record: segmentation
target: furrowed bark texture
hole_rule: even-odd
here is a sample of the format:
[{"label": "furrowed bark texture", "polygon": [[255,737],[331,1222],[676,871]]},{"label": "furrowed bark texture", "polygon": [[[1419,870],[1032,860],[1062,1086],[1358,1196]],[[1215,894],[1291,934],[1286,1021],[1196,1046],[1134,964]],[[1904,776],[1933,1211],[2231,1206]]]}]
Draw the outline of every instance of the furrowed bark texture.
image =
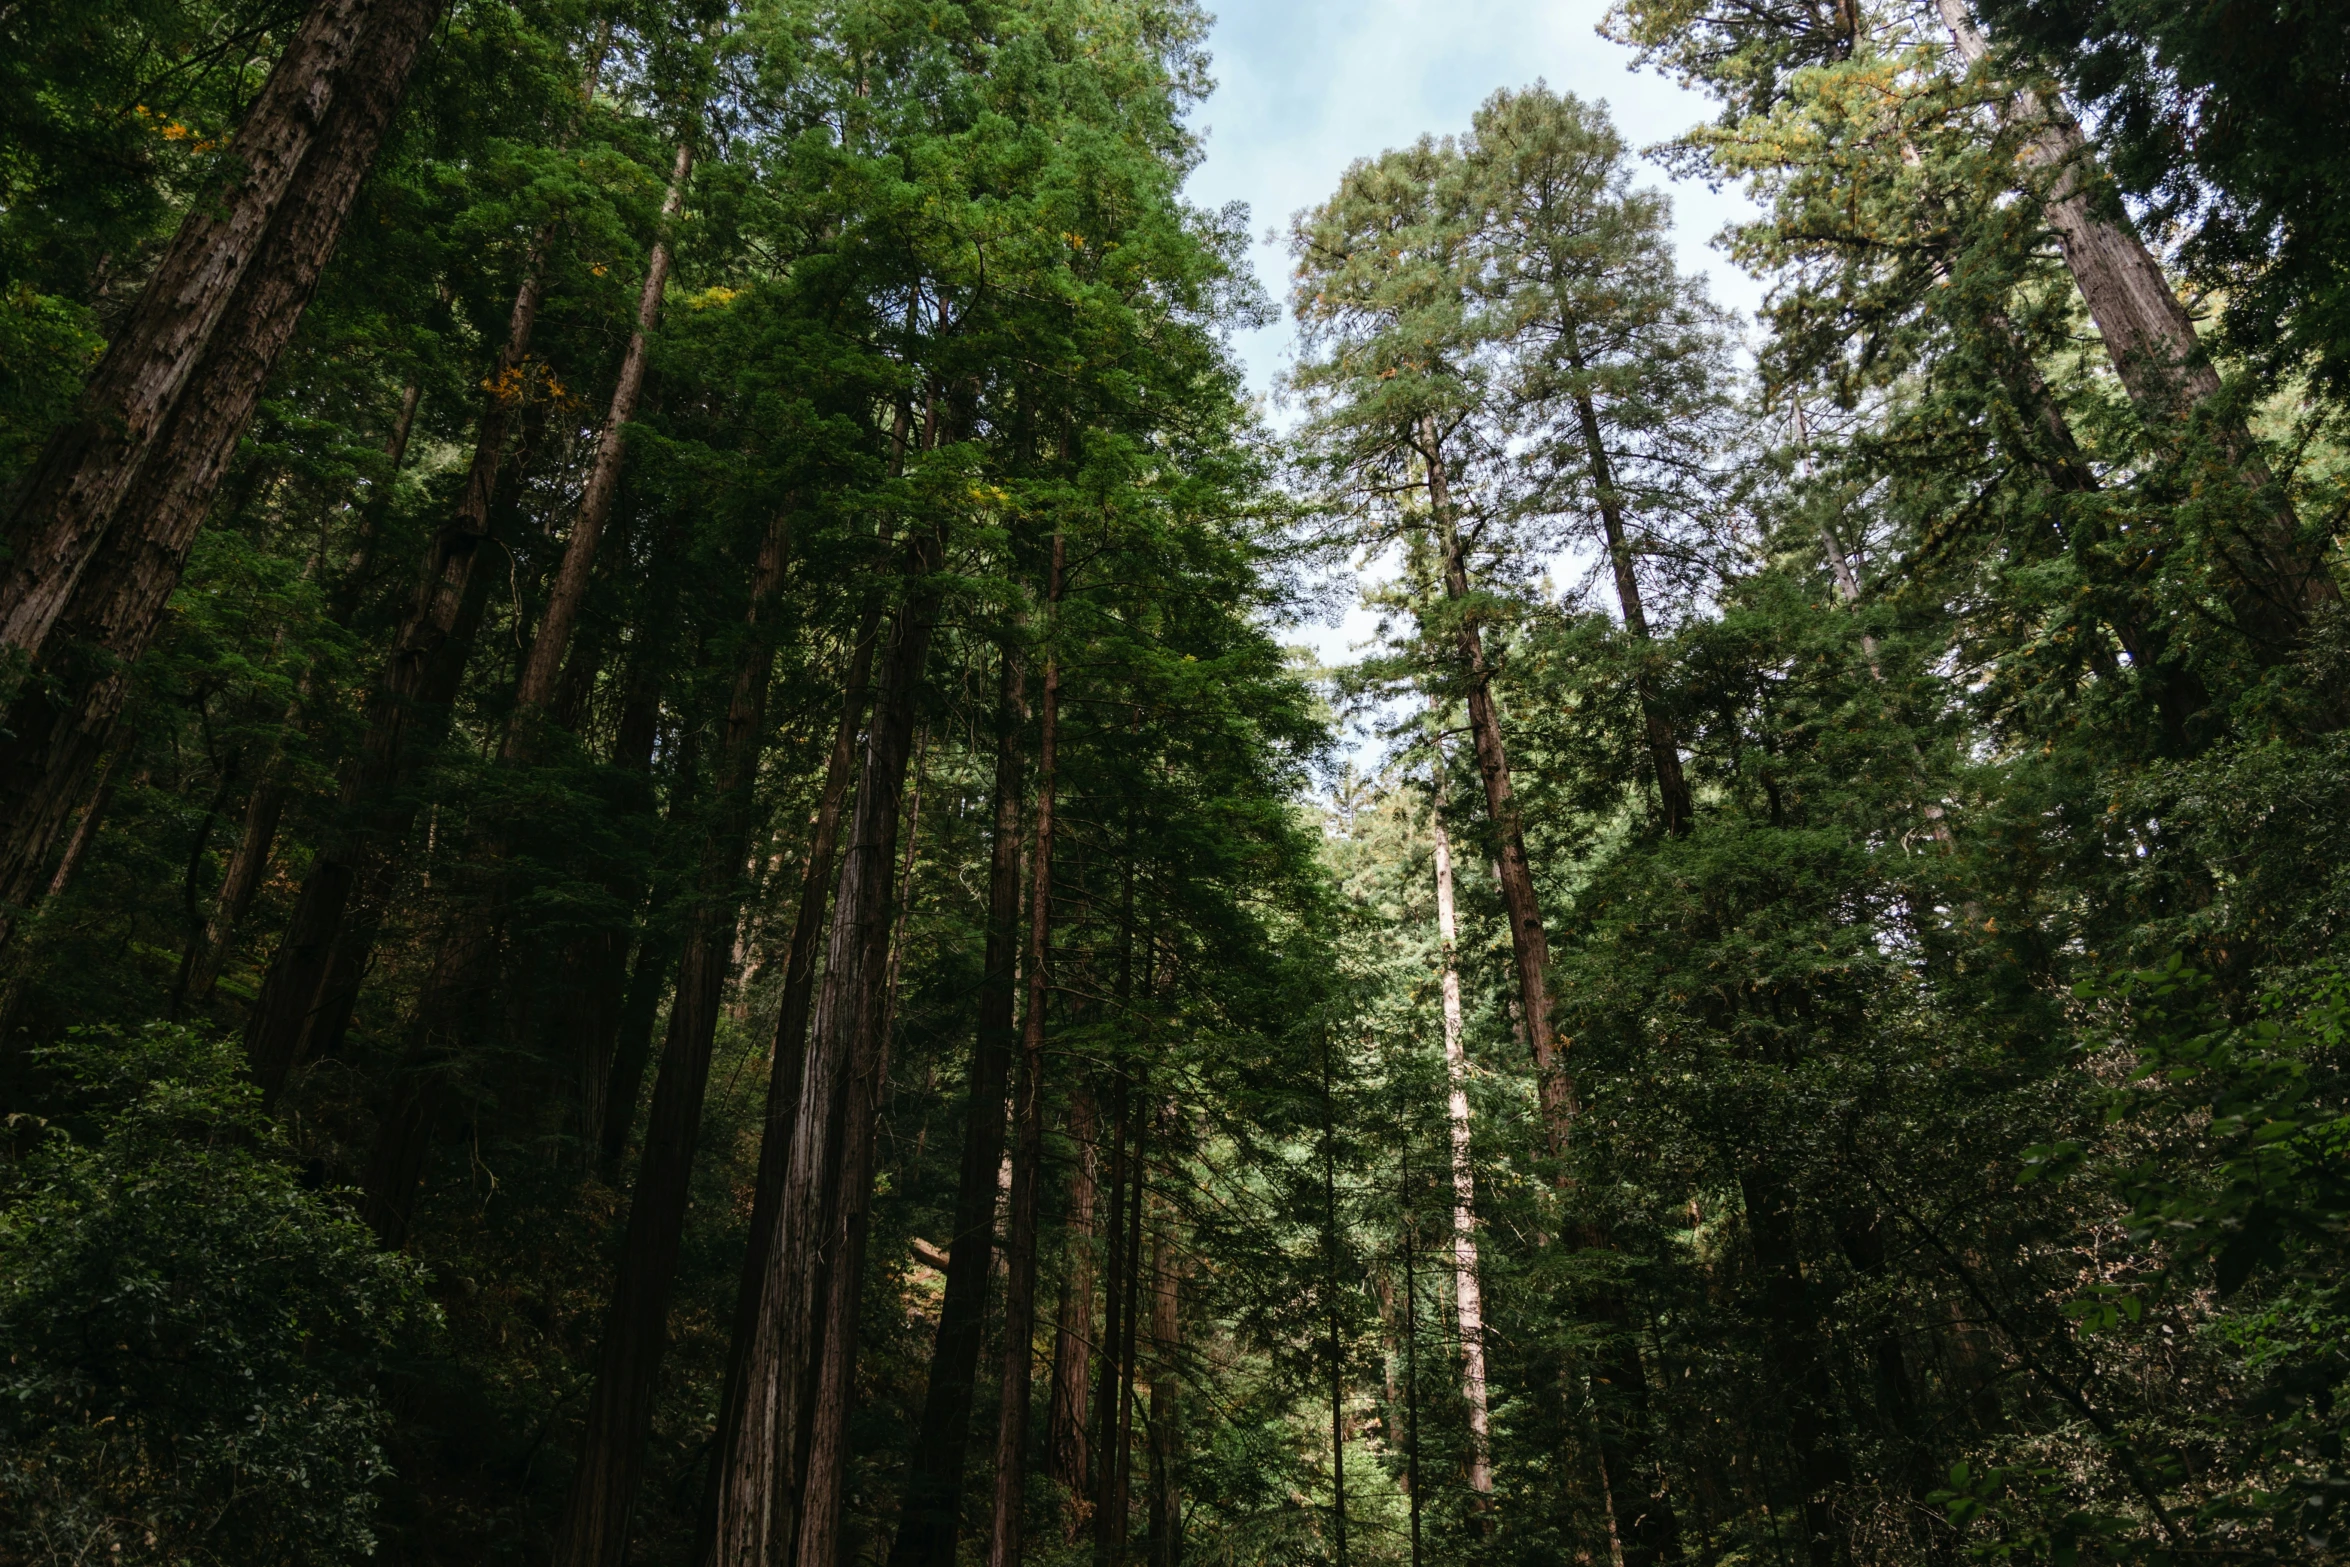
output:
[{"label": "furrowed bark texture", "polygon": [[993,1256],[993,1229],[1005,1135],[1006,1096],[1015,1032],[1015,957],[1020,941],[1020,852],[1025,784],[1021,741],[1027,710],[1024,653],[1009,641],[1002,652],[985,960],[958,1184],[955,1227],[921,1424],[908,1472],[899,1528],[889,1559],[892,1567],[952,1567],[960,1524],[963,1479]]},{"label": "furrowed bark texture", "polygon": [[[1566,1151],[1576,1110],[1569,1078],[1558,1057],[1548,992],[1547,938],[1532,877],[1484,652],[1480,625],[1473,617],[1464,617],[1457,633],[1474,748],[1497,848],[1495,863],[1510,927],[1513,956],[1528,1044],[1536,1066],[1540,1101],[1549,1151],[1556,1158]],[[1457,603],[1467,599],[1470,589],[1463,550],[1454,517],[1444,454],[1432,419],[1421,426],[1432,512],[1438,528],[1447,597]]]},{"label": "furrowed bark texture", "polygon": [[[319,202],[338,193],[345,207],[369,167],[439,3],[319,0],[289,40],[228,148],[228,181],[196,199],[127,319],[90,377],[71,420],[51,437],[21,489],[8,526],[9,562],[0,575],[0,646],[35,656],[122,511],[122,504],[190,393],[236,396],[239,389],[204,365],[216,337],[249,334],[261,295],[245,287],[248,276],[288,257],[266,254],[287,227],[320,229],[329,250],[345,209]],[[298,319],[307,285],[276,301]],[[246,408],[258,393],[258,385],[242,392]],[[280,224],[289,207],[296,222]]]},{"label": "furrowed bark texture", "polygon": [[[834,883],[840,823],[856,759],[856,741],[866,708],[878,610],[868,609],[858,631],[844,685],[843,701],[820,793],[787,960],[785,980],[772,1046],[762,1141],[718,1425],[718,1447],[705,1488],[695,1558],[706,1563],[717,1548],[722,1527],[733,1535],[730,1560],[748,1560],[738,1533],[760,1506],[774,1468],[773,1462],[745,1463],[743,1442],[773,1433],[771,1424],[746,1429],[752,1347],[760,1327],[804,1068],[816,956]],[[755,1495],[727,1489],[729,1477],[753,1484]]]},{"label": "furrowed bark texture", "polygon": [[247,1023],[248,1064],[266,1099],[272,1101],[318,1040],[339,1034],[338,1014],[348,1016],[350,982],[364,969],[373,929],[349,922],[354,893],[388,864],[413,823],[417,806],[408,788],[446,724],[484,608],[489,575],[475,569],[489,535],[491,507],[518,396],[508,384],[526,357],[542,298],[535,248],[510,314],[509,333],[477,425],[476,445],[456,512],[433,540],[413,603],[397,633],[371,698],[366,732],[341,784],[337,825],[321,845]]},{"label": "furrowed bark texture", "polygon": [[76,418],[53,438],[21,491],[9,526],[10,559],[0,580],[0,651],[16,661],[0,741],[0,910],[21,909],[40,893],[53,843],[115,729],[134,666],[152,639],[201,523],[269,374],[299,321],[400,103],[415,58],[443,0],[340,0],[315,9],[282,59],[237,141],[248,175],[218,206],[198,204],[91,383]]},{"label": "furrowed bark texture", "polygon": [[1438,922],[1443,966],[1441,979],[1453,1196],[1452,1244],[1458,1328],[1462,1352],[1462,1390],[1470,1436],[1468,1483],[1480,1509],[1489,1506],[1493,1486],[1486,1365],[1475,1223],[1473,1163],[1460,981],[1456,961],[1457,937],[1450,843],[1439,814],[1432,819]]},{"label": "furrowed bark texture", "polygon": [[726,716],[712,805],[664,1049],[609,1307],[579,1460],[552,1557],[558,1567],[618,1567],[626,1556],[632,1511],[639,1484],[689,1195],[692,1163],[733,940],[738,887],[753,826],[753,788],[765,734],[766,695],[773,663],[772,607],[782,585],[789,528],[781,516],[768,529],[754,572],[751,608]]},{"label": "furrowed bark texture", "polygon": [[856,801],[836,881],[822,990],[816,1000],[795,1103],[754,1331],[744,1358],[741,1413],[719,1485],[713,1561],[731,1567],[763,1567],[794,1554],[800,1563],[828,1562],[838,1518],[838,1419],[846,1413],[847,1386],[837,1373],[831,1352],[854,1347],[854,1323],[830,1318],[836,1275],[845,1270],[850,1301],[859,1275],[872,1126],[886,1060],[886,1042],[876,1037],[885,1008],[894,862],[900,807],[912,745],[919,683],[941,599],[929,580],[940,559],[940,539],[927,533],[910,542],[906,567],[908,598],[894,619],[860,767]]},{"label": "furrowed bark texture", "polygon": [[[830,1176],[819,1223],[809,1229],[819,1267],[810,1296],[818,1317],[809,1380],[804,1463],[794,1561],[804,1567],[835,1567],[839,1559],[863,1277],[863,1259],[889,1047],[890,974],[895,913],[891,873],[927,651],[943,601],[931,580],[943,561],[943,539],[936,533],[916,536],[908,568],[915,595],[899,617],[867,747],[852,835],[835,904],[834,942],[819,1003],[793,1155],[819,1113],[838,1128],[836,1160],[801,1168]],[[815,1063],[822,1058],[832,1078],[819,1094]],[[851,897],[852,866],[871,891]]]},{"label": "furrowed bark texture", "polygon": [[[1027,1436],[1032,1386],[1038,1191],[1042,1153],[1041,1095],[1046,1024],[1060,674],[1057,651],[1048,651],[1041,684],[1036,793],[1026,958],[1026,1008],[1014,1101],[1014,1150],[1007,1222],[1004,1351],[995,1446],[995,1478],[987,1556],[988,1567],[1018,1567],[1023,1559]],[[1048,612],[1059,605],[1065,563],[1063,538],[1057,532],[1052,541],[1047,594]]]}]

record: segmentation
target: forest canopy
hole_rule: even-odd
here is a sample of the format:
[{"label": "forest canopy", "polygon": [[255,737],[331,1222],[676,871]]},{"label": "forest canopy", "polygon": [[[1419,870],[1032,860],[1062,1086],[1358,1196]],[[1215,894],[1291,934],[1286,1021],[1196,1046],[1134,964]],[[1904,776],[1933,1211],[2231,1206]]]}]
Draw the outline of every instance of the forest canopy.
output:
[{"label": "forest canopy", "polygon": [[[2350,25],[2329,8],[2120,0],[1617,0],[1600,31],[1712,107],[1667,147],[1632,146],[1600,101],[1510,81],[1463,121],[1363,155],[1294,215],[1195,204],[1210,19],[1189,0],[20,0],[0,25],[0,1563],[863,1567],[2335,1562],[2350,1554],[2350,738],[2350,303],[2340,231]],[[1685,268],[1658,168],[1744,191],[1748,215],[1718,240],[1764,301],[1746,321]],[[1272,401],[1251,395],[1234,342],[1286,313],[1297,336]],[[1377,634],[1338,668],[1299,644],[1357,600]],[[1277,287],[1248,261],[1262,220],[1287,224]]]}]

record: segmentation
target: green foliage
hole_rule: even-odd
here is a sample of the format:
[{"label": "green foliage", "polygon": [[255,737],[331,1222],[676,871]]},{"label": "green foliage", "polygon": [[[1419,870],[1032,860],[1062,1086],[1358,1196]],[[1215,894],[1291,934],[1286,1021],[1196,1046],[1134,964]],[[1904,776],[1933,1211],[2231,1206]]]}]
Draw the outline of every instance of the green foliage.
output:
[{"label": "green foliage", "polygon": [[86,1029],[38,1056],[54,1084],[55,1120],[13,1124],[17,1153],[0,1175],[0,1535],[12,1557],[32,1564],[89,1560],[215,1563],[344,1561],[370,1551],[387,1416],[376,1379],[411,1354],[436,1318],[415,1265],[379,1251],[335,1193],[317,1190],[295,1164],[283,1132],[262,1114],[234,1046],[191,1029],[158,1026],[131,1033]]}]

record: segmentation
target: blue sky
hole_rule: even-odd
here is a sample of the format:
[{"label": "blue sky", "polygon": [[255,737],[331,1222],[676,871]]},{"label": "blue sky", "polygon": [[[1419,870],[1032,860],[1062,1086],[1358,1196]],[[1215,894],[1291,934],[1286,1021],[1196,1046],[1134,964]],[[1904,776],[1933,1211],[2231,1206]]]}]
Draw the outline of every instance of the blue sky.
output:
[{"label": "blue sky", "polygon": [[[1210,43],[1217,90],[1194,118],[1206,132],[1206,157],[1187,188],[1192,200],[1209,207],[1244,200],[1254,232],[1285,231],[1291,214],[1326,197],[1349,162],[1433,133],[1464,131],[1476,105],[1496,88],[1547,80],[1553,88],[1608,102],[1631,145],[1642,148],[1676,135],[1709,115],[1706,101],[1655,74],[1629,72],[1630,53],[1596,35],[1606,0],[1221,0],[1208,0],[1217,17]],[[1672,184],[1653,169],[1650,182],[1671,189],[1684,267],[1709,273],[1717,299],[1751,314],[1757,288],[1708,246],[1712,236],[1744,208],[1735,193],[1715,193],[1696,183]],[[1285,324],[1237,341],[1255,389],[1264,392],[1287,356],[1291,333]],[[1286,283],[1285,259],[1280,244],[1257,245],[1258,275],[1278,298]]]}]

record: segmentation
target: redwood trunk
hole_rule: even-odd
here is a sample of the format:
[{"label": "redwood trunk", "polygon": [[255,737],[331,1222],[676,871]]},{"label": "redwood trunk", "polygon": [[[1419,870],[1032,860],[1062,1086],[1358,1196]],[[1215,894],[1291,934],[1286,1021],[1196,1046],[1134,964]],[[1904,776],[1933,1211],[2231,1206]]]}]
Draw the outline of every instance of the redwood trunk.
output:
[{"label": "redwood trunk", "polygon": [[1643,663],[1635,682],[1667,832],[1676,837],[1687,835],[1693,824],[1693,803],[1683,771],[1673,726],[1655,693],[1646,658],[1652,635],[1635,571],[1618,491],[1596,406],[1587,393],[1577,393],[1574,402],[1590,468],[1620,606],[1627,632],[1640,643]]},{"label": "redwood trunk", "polygon": [[1015,1030],[1015,958],[1019,943],[1021,817],[1024,793],[1021,732],[1026,716],[1025,668],[1022,650],[1008,641],[1002,654],[985,961],[958,1185],[956,1219],[920,1430],[910,1464],[899,1529],[890,1554],[891,1567],[952,1567],[960,1525],[962,1488],[993,1255],[993,1229],[1005,1135],[1006,1094]]},{"label": "redwood trunk", "polygon": [[[1527,1040],[1537,1071],[1539,1097],[1549,1150],[1553,1158],[1564,1155],[1576,1111],[1569,1079],[1557,1055],[1547,980],[1547,938],[1532,877],[1477,619],[1465,615],[1457,632],[1474,748],[1497,847],[1496,868],[1508,920]],[[1432,421],[1422,423],[1432,513],[1438,528],[1447,597],[1459,604],[1470,593],[1465,561],[1451,504],[1446,464]]]},{"label": "redwood trunk", "polygon": [[380,0],[361,13],[354,0],[329,0],[305,22],[237,139],[249,176],[219,204],[199,203],[89,387],[77,417],[53,437],[21,492],[9,529],[10,560],[0,580],[0,651],[24,660],[0,686],[9,696],[0,745],[0,910],[22,909],[38,894],[52,845],[117,725],[132,669],[153,639],[201,522],[271,369],[294,331],[400,102],[415,55],[441,9],[440,0]]},{"label": "redwood trunk", "polygon": [[266,1098],[273,1099],[322,1033],[321,1020],[349,1005],[335,990],[338,968],[344,978],[364,968],[371,931],[347,929],[354,891],[393,853],[413,823],[416,805],[406,792],[447,720],[483,609],[489,576],[474,569],[489,535],[490,511],[517,397],[501,391],[526,358],[542,295],[535,249],[510,314],[509,334],[479,420],[475,450],[456,513],[435,537],[411,608],[398,632],[373,694],[360,751],[344,772],[336,828],[321,846],[247,1023],[248,1063]]},{"label": "redwood trunk", "polygon": [[658,321],[672,259],[669,228],[681,213],[693,150],[689,142],[680,144],[660,215],[661,231],[649,256],[635,321],[600,433],[595,458],[552,590],[518,679],[505,748],[507,760],[527,760],[541,713],[555,693],[574,627],[586,598],[600,541],[615,501],[621,469],[626,425],[633,419],[642,392],[649,338]]},{"label": "redwood trunk", "polygon": [[[1024,1558],[1027,1435],[1032,1387],[1038,1192],[1042,1153],[1042,1088],[1046,1023],[1060,676],[1057,651],[1048,651],[1042,682],[1026,960],[1027,997],[1014,1106],[1014,1149],[1008,1218],[1003,1370],[1000,1382],[988,1567],[1018,1567]],[[1057,609],[1063,587],[1064,541],[1057,532],[1052,541],[1047,594],[1048,609]]]},{"label": "redwood trunk", "polygon": [[[190,970],[184,1001],[198,1005],[210,997],[238,930],[246,918],[266,872],[289,793],[283,774],[285,761],[282,746],[269,757],[249,795],[237,845],[232,851]],[[412,433],[421,397],[421,383],[411,382],[405,389],[400,410],[385,446],[385,477],[361,512],[362,523],[345,572],[330,597],[330,617],[337,626],[349,627]],[[311,678],[307,678],[280,726],[289,730],[303,719],[315,693]]]},{"label": "redwood trunk", "polygon": [[[940,559],[940,540],[928,534],[910,544],[906,572],[909,597],[896,616],[863,754],[855,807],[836,882],[823,982],[800,1063],[788,1141],[776,1150],[782,1169],[752,1331],[742,1364],[740,1413],[722,1445],[712,1560],[729,1567],[767,1567],[797,1548],[802,1563],[830,1562],[829,1532],[837,1526],[838,1482],[839,1432],[826,1427],[844,1413],[847,1388],[829,1359],[833,1348],[853,1346],[854,1324],[828,1320],[834,1269],[860,1273],[862,1260],[843,1251],[861,1247],[871,1113],[877,1109],[886,1042],[876,1037],[885,1008],[897,822],[914,732],[919,681],[941,601],[929,579]],[[825,1514],[813,1541],[804,1531],[819,1511]]]},{"label": "redwood trunk", "polygon": [[1478,1253],[1475,1235],[1474,1178],[1460,981],[1456,962],[1457,936],[1450,844],[1439,812],[1432,819],[1438,922],[1442,960],[1442,1000],[1453,1194],[1452,1247],[1458,1327],[1462,1351],[1462,1395],[1467,1414],[1470,1443],[1468,1480],[1478,1509],[1490,1508],[1493,1485],[1487,1380]]},{"label": "redwood trunk", "polygon": [[1082,1081],[1072,1086],[1067,1129],[1076,1151],[1065,1227],[1066,1258],[1056,1322],[1052,1379],[1048,1407],[1046,1442],[1047,1473],[1065,1488],[1072,1502],[1087,1493],[1089,1473],[1087,1399],[1090,1382],[1090,1357],[1096,1334],[1093,1316],[1095,1212],[1099,1171],[1098,1118],[1090,1085]]},{"label": "redwood trunk", "polygon": [[[725,1492],[725,1481],[736,1475],[763,1483],[773,1467],[741,1464],[752,1347],[759,1329],[802,1080],[816,956],[833,886],[840,823],[856,756],[856,738],[864,716],[878,611],[868,608],[858,629],[844,686],[843,701],[820,793],[787,960],[784,985],[773,1039],[759,1163],[720,1408],[717,1449],[705,1487],[695,1555],[696,1562],[712,1561],[722,1517],[736,1530],[759,1499]],[[746,1560],[740,1539],[733,1540],[731,1560]]]},{"label": "redwood trunk", "polygon": [[1159,1204],[1160,1224],[1154,1237],[1151,1331],[1154,1351],[1149,1413],[1150,1500],[1148,1534],[1151,1567],[1176,1567],[1180,1560],[1182,1524],[1179,1478],[1182,1444],[1180,1367],[1181,1347],[1178,1289],[1180,1272],[1173,1229],[1174,1217],[1170,1204]]},{"label": "redwood trunk", "polygon": [[[134,307],[91,376],[72,419],[52,435],[17,498],[8,526],[9,561],[0,579],[0,646],[39,658],[49,633],[121,515],[131,488],[152,462],[177,467],[204,454],[174,448],[173,420],[183,407],[220,399],[237,412],[212,430],[232,446],[278,351],[290,334],[401,98],[417,52],[442,8],[436,0],[321,0],[313,5],[270,73],[227,150],[227,184],[199,194]],[[228,454],[210,458],[212,482]],[[191,499],[199,514],[211,490]]]},{"label": "redwood trunk", "polygon": [[[2172,427],[2211,402],[2222,385],[2166,275],[2111,196],[2099,190],[2101,176],[2082,131],[2061,104],[2045,104],[2030,90],[2016,94],[2015,116],[2031,134],[2024,156],[2051,179],[2041,207],[2132,404],[2151,426]],[[2272,658],[2298,640],[2312,612],[2341,599],[2326,565],[2324,545],[2305,541],[2291,504],[2274,493],[2274,480],[2240,412],[2219,413],[2213,430],[2253,496],[2257,516],[2242,543],[2250,558],[2230,560],[2247,593],[2233,606],[2249,637]],[[1988,42],[1972,21],[1964,0],[1937,0],[1960,55],[1972,65],[1988,55]]]},{"label": "redwood trunk", "polygon": [[710,826],[704,844],[659,1074],[605,1326],[579,1461],[553,1552],[556,1567],[618,1567],[626,1556],[632,1510],[639,1486],[690,1188],[691,1171],[713,1046],[733,945],[738,883],[753,826],[753,789],[765,734],[765,703],[774,657],[770,612],[783,580],[789,521],[780,515],[767,531],[754,572],[748,629],[726,716]]}]

